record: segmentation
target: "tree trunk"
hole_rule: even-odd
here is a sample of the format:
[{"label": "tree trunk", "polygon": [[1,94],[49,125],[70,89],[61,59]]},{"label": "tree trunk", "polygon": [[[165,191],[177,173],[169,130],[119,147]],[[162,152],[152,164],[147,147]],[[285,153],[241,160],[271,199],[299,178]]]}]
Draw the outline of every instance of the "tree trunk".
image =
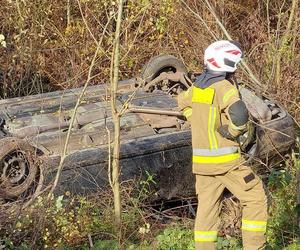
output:
[{"label": "tree trunk", "polygon": [[119,226],[121,222],[121,208],[120,185],[119,181],[120,169],[119,165],[120,147],[120,114],[117,108],[117,99],[116,101],[118,87],[119,69],[119,57],[120,35],[120,29],[122,16],[123,6],[123,0],[119,0],[118,13],[117,21],[116,26],[114,46],[112,61],[113,59],[112,68],[113,72],[112,76],[111,87],[111,104],[112,114],[114,125],[114,138],[113,147],[112,170],[112,186],[114,197],[114,202],[115,220],[117,225]]}]

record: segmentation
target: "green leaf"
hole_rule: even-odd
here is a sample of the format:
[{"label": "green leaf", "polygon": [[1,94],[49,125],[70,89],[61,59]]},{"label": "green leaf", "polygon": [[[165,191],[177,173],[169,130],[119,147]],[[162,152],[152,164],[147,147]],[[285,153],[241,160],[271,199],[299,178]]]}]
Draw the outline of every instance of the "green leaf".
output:
[{"label": "green leaf", "polygon": [[64,197],[62,194],[61,196],[57,196],[59,197],[57,198],[55,204],[57,211],[61,210],[63,206],[62,201],[63,201],[63,197]]}]

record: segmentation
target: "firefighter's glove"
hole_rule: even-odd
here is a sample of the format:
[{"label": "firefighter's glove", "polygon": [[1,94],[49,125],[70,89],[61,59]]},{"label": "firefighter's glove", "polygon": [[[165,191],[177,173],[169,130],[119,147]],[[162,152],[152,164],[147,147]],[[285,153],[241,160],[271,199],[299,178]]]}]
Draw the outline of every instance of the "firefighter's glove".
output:
[{"label": "firefighter's glove", "polygon": [[222,126],[217,129],[217,130],[222,136],[223,137],[230,140],[234,140],[235,139],[230,133],[228,127],[228,125],[222,125]]}]

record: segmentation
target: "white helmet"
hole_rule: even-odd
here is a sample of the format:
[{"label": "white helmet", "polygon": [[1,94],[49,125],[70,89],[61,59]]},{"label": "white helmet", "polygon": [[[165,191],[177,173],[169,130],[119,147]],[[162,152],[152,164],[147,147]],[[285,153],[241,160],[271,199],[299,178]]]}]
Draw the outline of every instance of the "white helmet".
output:
[{"label": "white helmet", "polygon": [[206,48],[204,55],[204,63],[209,70],[220,72],[233,72],[237,69],[237,65],[241,60],[243,53],[239,44],[239,43],[232,41],[225,40],[221,40],[213,43]]}]

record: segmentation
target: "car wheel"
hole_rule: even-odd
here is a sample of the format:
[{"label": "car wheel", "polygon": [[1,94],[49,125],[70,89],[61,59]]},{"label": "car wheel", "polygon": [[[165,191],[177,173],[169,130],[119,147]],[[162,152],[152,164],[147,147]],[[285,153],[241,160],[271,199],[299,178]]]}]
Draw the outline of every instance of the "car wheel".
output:
[{"label": "car wheel", "polygon": [[144,86],[148,91],[152,92],[155,90],[161,90],[165,92],[173,94],[178,93],[188,87],[179,82],[176,82],[165,80],[160,81],[156,83],[153,86],[149,87],[150,82],[152,81],[163,73],[172,73],[181,72],[185,74],[188,73],[187,69],[181,60],[172,55],[159,55],[150,59],[144,66],[141,73],[141,77],[145,82]]},{"label": "car wheel", "polygon": [[9,137],[0,140],[0,171],[1,175],[0,180],[0,195],[2,200],[9,201],[13,201],[30,197],[40,190],[42,185],[43,179],[42,169],[39,165],[38,157],[35,148],[25,141],[17,138]]}]

